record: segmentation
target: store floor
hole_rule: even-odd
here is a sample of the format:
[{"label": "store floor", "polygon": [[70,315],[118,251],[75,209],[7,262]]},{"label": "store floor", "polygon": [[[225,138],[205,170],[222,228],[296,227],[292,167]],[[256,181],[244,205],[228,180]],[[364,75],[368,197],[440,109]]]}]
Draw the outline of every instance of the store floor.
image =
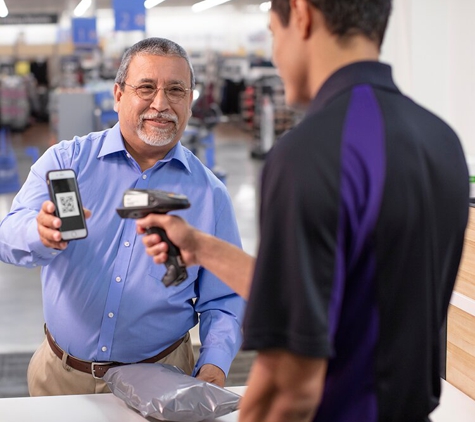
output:
[{"label": "store floor", "polygon": [[[39,275],[39,269],[28,269],[17,267],[0,262],[0,398],[26,394],[25,387],[26,366],[31,355],[43,339],[43,320],[41,290]],[[257,231],[256,218],[258,181],[262,165],[262,161],[251,158],[251,151],[254,146],[251,136],[240,129],[237,123],[229,122],[218,125],[214,130],[216,166],[225,174],[225,182],[231,196],[236,213],[244,250],[254,255],[256,251],[257,241],[256,237]],[[55,141],[48,124],[37,124],[21,133],[13,133],[11,137],[17,161],[20,180],[22,184],[27,177],[32,161],[36,156],[40,155]],[[242,385],[246,378],[250,363],[253,355],[247,352],[240,352],[231,369],[229,385]],[[7,214],[15,193],[0,194],[0,220]],[[199,339],[196,328],[192,332],[193,344],[198,347]],[[205,160],[204,152],[200,148],[197,154]]]}]

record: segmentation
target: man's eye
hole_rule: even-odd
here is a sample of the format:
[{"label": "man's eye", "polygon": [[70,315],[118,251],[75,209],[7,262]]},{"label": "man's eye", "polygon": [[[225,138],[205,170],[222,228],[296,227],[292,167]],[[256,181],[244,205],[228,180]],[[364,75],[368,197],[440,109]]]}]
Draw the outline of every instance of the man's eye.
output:
[{"label": "man's eye", "polygon": [[186,90],[182,87],[178,86],[168,87],[168,91],[172,93],[184,93],[185,91]]},{"label": "man's eye", "polygon": [[151,86],[141,86],[137,87],[137,90],[142,93],[151,93],[155,91],[155,88]]}]

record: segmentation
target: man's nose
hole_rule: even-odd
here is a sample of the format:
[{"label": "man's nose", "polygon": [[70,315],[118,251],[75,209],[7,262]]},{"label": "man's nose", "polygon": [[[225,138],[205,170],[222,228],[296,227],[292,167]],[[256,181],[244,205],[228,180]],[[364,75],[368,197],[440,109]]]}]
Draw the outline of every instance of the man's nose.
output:
[{"label": "man's nose", "polygon": [[161,111],[169,108],[170,104],[168,99],[163,88],[159,88],[150,106],[151,107],[155,108],[157,110]]}]

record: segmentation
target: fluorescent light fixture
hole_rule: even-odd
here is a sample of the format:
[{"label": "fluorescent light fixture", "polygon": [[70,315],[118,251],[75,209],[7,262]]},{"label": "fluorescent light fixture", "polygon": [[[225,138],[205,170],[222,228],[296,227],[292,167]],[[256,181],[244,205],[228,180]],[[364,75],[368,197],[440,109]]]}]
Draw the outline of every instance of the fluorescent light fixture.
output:
[{"label": "fluorescent light fixture", "polygon": [[0,0],[0,17],[3,18],[7,16],[9,12],[8,13],[8,9],[4,1],[5,0]]},{"label": "fluorescent light fixture", "polygon": [[76,7],[73,12],[76,17],[79,17],[83,15],[88,10],[91,5],[92,1],[90,0],[81,0],[81,1]]},{"label": "fluorescent light fixture", "polygon": [[146,9],[150,9],[161,3],[166,0],[145,0],[144,5]]},{"label": "fluorescent light fixture", "polygon": [[259,7],[262,12],[268,12],[270,10],[271,6],[271,1],[268,1],[261,3]]},{"label": "fluorescent light fixture", "polygon": [[195,12],[200,12],[205,10],[219,5],[227,2],[231,0],[205,0],[200,2],[199,2],[192,5],[192,11]]}]

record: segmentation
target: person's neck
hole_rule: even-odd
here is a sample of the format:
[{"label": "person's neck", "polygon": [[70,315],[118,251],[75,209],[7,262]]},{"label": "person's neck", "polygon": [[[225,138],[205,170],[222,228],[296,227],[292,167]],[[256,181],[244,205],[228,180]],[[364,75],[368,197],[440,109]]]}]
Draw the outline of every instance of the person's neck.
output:
[{"label": "person's neck", "polygon": [[333,37],[328,39],[326,45],[319,49],[320,54],[313,56],[314,60],[312,67],[315,71],[312,71],[310,78],[309,87],[312,93],[312,98],[316,95],[325,81],[334,73],[339,69],[353,63],[364,61],[378,61],[380,52],[378,46],[367,38],[363,36],[356,35],[352,37],[344,42]]},{"label": "person's neck", "polygon": [[135,160],[139,165],[142,171],[144,171],[152,167],[160,160],[164,158],[174,145],[170,144],[162,147],[158,147],[145,144],[139,148],[135,148],[130,144],[124,140],[125,147],[128,152]]}]

